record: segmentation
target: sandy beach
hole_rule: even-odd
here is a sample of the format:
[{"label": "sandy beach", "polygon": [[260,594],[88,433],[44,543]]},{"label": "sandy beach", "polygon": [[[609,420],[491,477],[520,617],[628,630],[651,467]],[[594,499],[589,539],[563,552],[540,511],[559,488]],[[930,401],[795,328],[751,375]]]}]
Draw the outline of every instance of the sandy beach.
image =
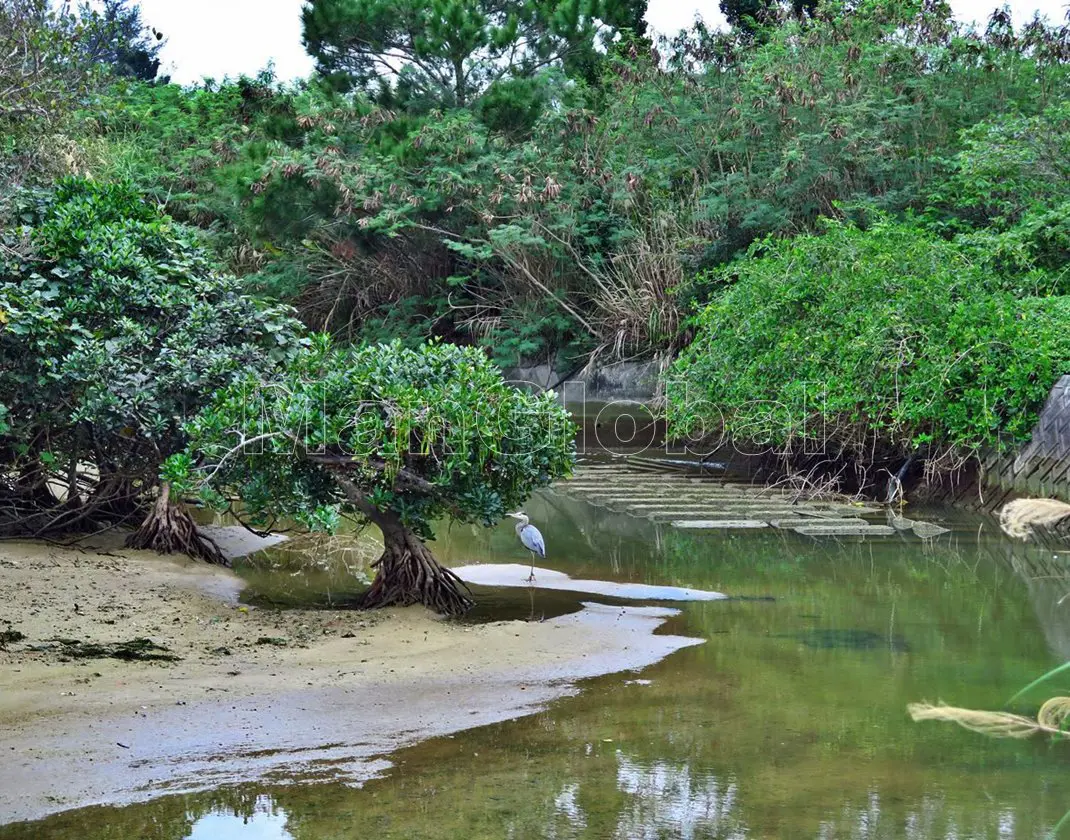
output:
[{"label": "sandy beach", "polygon": [[[385,770],[389,751],[417,741],[529,713],[572,691],[581,678],[642,668],[697,640],[653,633],[673,611],[658,608],[587,606],[578,613],[540,622],[502,622],[472,626],[444,620],[419,607],[370,613],[333,610],[268,610],[243,607],[237,599],[243,584],[234,572],[185,559],[120,549],[118,541],[98,538],[74,548],[24,542],[0,542],[0,627],[24,635],[0,654],[0,824],[94,803],[122,803],[260,777],[274,780],[336,778],[357,782]],[[177,661],[136,661],[74,657],[55,638],[107,644],[148,637]]]}]

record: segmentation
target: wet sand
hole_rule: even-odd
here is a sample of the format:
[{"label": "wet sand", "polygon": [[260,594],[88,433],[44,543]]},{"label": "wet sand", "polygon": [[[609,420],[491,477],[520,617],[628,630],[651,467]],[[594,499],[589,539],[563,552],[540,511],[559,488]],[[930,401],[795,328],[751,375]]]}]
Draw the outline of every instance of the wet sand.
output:
[{"label": "wet sand", "polygon": [[698,601],[725,600],[728,596],[720,592],[682,587],[629,583],[595,580],[575,579],[564,573],[549,569],[518,564],[478,564],[453,568],[454,572],[466,583],[487,586],[526,588],[530,587],[607,596],[618,599],[645,601]]},{"label": "wet sand", "polygon": [[[8,625],[28,637],[0,654],[0,824],[94,803],[122,803],[239,781],[338,778],[357,783],[389,767],[385,754],[416,741],[530,713],[554,699],[576,691],[576,679],[642,668],[697,640],[653,633],[673,611],[659,608],[587,606],[578,613],[542,622],[502,622],[471,627],[443,620],[420,608],[376,612],[248,609],[237,604],[242,581],[231,572],[187,560],[125,550],[99,539],[79,548],[0,542],[0,631]],[[112,643],[145,636],[181,658],[178,662],[127,662],[110,659],[70,659],[57,650],[32,650],[57,637]]]}]

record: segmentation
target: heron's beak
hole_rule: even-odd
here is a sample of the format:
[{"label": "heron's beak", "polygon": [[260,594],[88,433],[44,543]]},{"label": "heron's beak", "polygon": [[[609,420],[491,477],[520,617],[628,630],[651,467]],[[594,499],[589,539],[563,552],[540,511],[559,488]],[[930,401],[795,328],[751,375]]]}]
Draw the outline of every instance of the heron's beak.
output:
[{"label": "heron's beak", "polygon": [[506,516],[513,518],[520,518],[521,514],[519,513],[507,513]]}]

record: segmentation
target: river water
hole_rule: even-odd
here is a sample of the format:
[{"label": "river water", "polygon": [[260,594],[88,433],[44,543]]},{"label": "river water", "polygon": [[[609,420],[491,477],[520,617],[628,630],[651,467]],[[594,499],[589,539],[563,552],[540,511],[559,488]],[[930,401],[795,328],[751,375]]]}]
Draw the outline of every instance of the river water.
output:
[{"label": "river water", "polygon": [[[336,784],[248,785],[119,808],[95,807],[0,830],[0,840],[43,838],[90,840],[305,840],[630,838],[1043,838],[1070,808],[1070,744],[990,740],[947,724],[910,722],[905,705],[921,700],[998,709],[1024,684],[1070,657],[1070,605],[1058,601],[1070,588],[1067,555],[1003,540],[992,521],[939,510],[927,513],[953,530],[930,544],[908,536],[840,542],[768,531],[730,534],[686,534],[547,491],[532,499],[528,511],[546,536],[547,566],[579,578],[714,589],[734,596],[731,600],[672,604],[682,610],[664,631],[706,640],[642,671],[588,680],[580,691],[535,715],[419,744],[388,756],[393,768],[359,789]],[[247,567],[252,602],[344,604],[361,588],[337,568],[302,575]],[[527,561],[510,526],[487,530],[456,526],[441,533],[434,551],[449,564]],[[579,600],[605,600],[560,591],[479,590],[480,607],[466,620],[537,619],[578,608]],[[1061,684],[1057,682],[1017,707],[1028,712]]]}]

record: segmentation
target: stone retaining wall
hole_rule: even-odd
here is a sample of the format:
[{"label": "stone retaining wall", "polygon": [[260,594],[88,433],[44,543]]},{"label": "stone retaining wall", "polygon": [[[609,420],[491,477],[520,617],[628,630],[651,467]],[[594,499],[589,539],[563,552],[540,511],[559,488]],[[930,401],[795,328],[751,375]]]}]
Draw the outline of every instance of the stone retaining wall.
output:
[{"label": "stone retaining wall", "polygon": [[554,388],[571,402],[583,400],[600,401],[615,399],[644,400],[652,398],[659,393],[661,380],[667,367],[664,359],[632,362],[619,362],[601,365],[589,370],[568,371],[546,364],[507,369],[504,373],[507,381],[517,385],[526,385],[539,389]]},{"label": "stone retaining wall", "polygon": [[1014,456],[990,457],[984,463],[984,476],[989,485],[1015,491],[1019,494],[1037,497],[1056,497],[1070,502],[1070,375],[1065,375],[1057,382],[1043,408],[1029,443]]}]

